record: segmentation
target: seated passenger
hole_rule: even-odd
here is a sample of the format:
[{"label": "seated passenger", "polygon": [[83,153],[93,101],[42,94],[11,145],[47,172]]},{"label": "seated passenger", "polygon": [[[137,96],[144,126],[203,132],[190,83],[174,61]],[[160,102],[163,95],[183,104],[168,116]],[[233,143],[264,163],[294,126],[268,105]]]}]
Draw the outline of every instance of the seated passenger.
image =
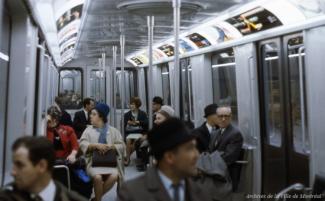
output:
[{"label": "seated passenger", "polygon": [[241,150],[243,145],[243,137],[240,131],[235,127],[231,123],[231,114],[232,116],[231,108],[227,106],[222,106],[217,109],[218,123],[220,128],[215,136],[212,140],[213,146],[212,152],[216,150],[220,152],[221,156],[227,164],[228,170],[233,183],[233,190],[237,190],[236,189],[238,182],[238,177],[239,173],[238,166],[236,166],[235,162],[240,159]]},{"label": "seated passenger", "polygon": [[47,138],[52,142],[54,146],[56,159],[61,159],[66,160],[71,164],[75,162],[76,161],[76,157],[79,147],[76,135],[73,129],[69,126],[61,125],[59,121],[61,116],[61,114],[59,110],[55,106],[51,106],[48,110],[47,112],[48,116],[47,129]]},{"label": "seated passenger", "polygon": [[193,135],[190,134],[184,123],[180,120],[175,118],[171,118],[151,130],[148,135],[148,139],[154,156],[158,162],[156,166],[147,170],[145,174],[139,177],[129,181],[122,185],[118,193],[118,201],[133,201],[156,200],[162,200],[166,201],[170,200],[181,201],[187,200],[196,201],[210,201],[206,194],[204,194],[201,188],[190,180],[189,178],[197,173],[196,164],[199,154],[196,148],[196,142]]},{"label": "seated passenger", "polygon": [[[146,169],[147,165],[149,162],[149,144],[147,140],[147,134],[144,134],[143,137],[142,137],[135,142],[135,147],[138,159],[139,159],[137,164],[136,166],[139,171],[143,171]],[[155,125],[153,126],[157,126],[159,125],[168,119],[174,116],[174,111],[172,107],[165,105],[161,107],[161,108],[156,114]]]},{"label": "seated passenger", "polygon": [[[123,157],[125,153],[125,147],[123,139],[119,131],[115,128],[107,124],[107,117],[109,113],[109,106],[103,103],[98,103],[95,107],[91,112],[90,118],[92,126],[87,127],[83,133],[80,140],[80,145],[81,149],[86,156],[87,166],[87,173],[92,177],[94,185],[94,195],[95,197],[91,200],[100,201],[105,193],[109,191],[119,179],[122,180],[123,178]],[[103,155],[112,150],[114,154],[116,151],[116,161],[117,165],[111,166],[112,165],[94,166],[94,157],[96,153]],[[111,154],[110,158],[111,157],[115,158]]]},{"label": "seated passenger", "polygon": [[204,116],[206,120],[200,127],[196,128],[194,132],[196,132],[198,136],[197,139],[197,143],[198,149],[200,153],[204,152],[208,152],[212,150],[209,149],[212,149],[210,142],[211,142],[211,136],[215,135],[217,131],[218,127],[217,122],[218,124],[217,111],[218,105],[216,104],[211,104],[207,106],[206,106],[204,110]]},{"label": "seated passenger", "polygon": [[68,190],[61,184],[54,181],[52,177],[52,173],[55,157],[54,149],[52,143],[44,137],[32,137],[28,136],[17,139],[12,146],[13,159],[13,165],[11,173],[14,180],[14,182],[5,186],[3,190],[0,191],[0,200],[3,201],[55,201],[85,201],[85,199],[76,193]]},{"label": "seated passenger", "polygon": [[62,114],[60,118],[60,124],[65,125],[72,126],[72,122],[71,115],[65,110],[63,106],[62,101],[62,99],[64,98],[56,96],[58,97],[55,98],[55,102],[54,106],[58,107],[57,108],[61,113]]},{"label": "seated passenger", "polygon": [[73,126],[77,135],[78,139],[80,138],[84,130],[86,129],[87,125],[90,125],[90,118],[89,118],[91,110],[94,108],[95,104],[94,100],[90,98],[85,98],[83,102],[83,110],[79,111],[75,113],[73,122]]},{"label": "seated passenger", "polygon": [[153,117],[153,124],[154,122],[155,121],[157,112],[160,110],[163,104],[163,99],[161,97],[157,96],[155,96],[152,101],[152,105]]},{"label": "seated passenger", "polygon": [[130,101],[130,111],[124,114],[124,121],[125,135],[127,147],[126,146],[127,154],[125,162],[125,165],[128,165],[130,162],[130,156],[134,150],[134,144],[135,140],[139,138],[143,134],[147,131],[148,127],[148,119],[147,114],[143,111],[139,109],[141,105],[141,100],[137,97],[132,97]]}]

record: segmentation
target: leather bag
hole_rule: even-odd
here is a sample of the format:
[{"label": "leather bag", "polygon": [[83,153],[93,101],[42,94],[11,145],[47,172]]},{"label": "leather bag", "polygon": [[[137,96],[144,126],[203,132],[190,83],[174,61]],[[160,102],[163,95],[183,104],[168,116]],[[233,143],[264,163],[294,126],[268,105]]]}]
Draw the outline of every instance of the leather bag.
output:
[{"label": "leather bag", "polygon": [[95,167],[117,167],[117,154],[116,150],[112,149],[111,149],[106,152],[107,153],[101,154],[97,151],[98,150],[93,151],[92,162],[92,166]]}]

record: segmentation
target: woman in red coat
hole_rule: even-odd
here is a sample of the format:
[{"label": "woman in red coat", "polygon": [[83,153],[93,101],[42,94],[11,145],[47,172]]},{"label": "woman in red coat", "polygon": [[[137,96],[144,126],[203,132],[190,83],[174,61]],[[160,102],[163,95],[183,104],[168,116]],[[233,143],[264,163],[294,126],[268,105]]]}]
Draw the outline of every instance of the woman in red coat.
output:
[{"label": "woman in red coat", "polygon": [[53,143],[55,150],[55,154],[57,159],[61,159],[68,160],[69,163],[73,163],[76,161],[76,157],[79,147],[79,146],[76,135],[72,127],[63,125],[62,126],[59,122],[61,114],[61,112],[54,106],[53,106],[49,108],[47,112],[48,116],[47,115],[48,120],[47,125],[47,138]]}]

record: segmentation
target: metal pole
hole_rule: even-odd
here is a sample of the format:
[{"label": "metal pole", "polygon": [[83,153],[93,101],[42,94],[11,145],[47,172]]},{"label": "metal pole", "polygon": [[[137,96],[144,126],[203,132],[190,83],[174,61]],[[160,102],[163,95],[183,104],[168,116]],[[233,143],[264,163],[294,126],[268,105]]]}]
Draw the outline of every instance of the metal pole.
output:
[{"label": "metal pole", "polygon": [[154,20],[154,16],[147,16],[148,32],[148,51],[149,65],[148,70],[149,75],[147,77],[148,86],[148,90],[149,112],[148,110],[149,118],[149,129],[151,129],[153,125],[153,121],[152,123],[153,118],[152,103],[151,101],[153,97],[153,66],[152,68],[153,60],[153,38]]},{"label": "metal pole", "polygon": [[[102,54],[102,76],[101,78],[102,84],[99,86],[105,87],[104,88],[106,91],[106,82],[105,84],[106,75],[105,62],[106,56],[105,52],[103,53]],[[108,101],[109,100],[104,101],[107,103]],[[105,95],[105,100],[106,98],[106,93]],[[101,87],[100,87],[100,91],[101,91]]]},{"label": "metal pole", "polygon": [[117,127],[117,123],[116,108],[117,107],[116,98],[117,85],[116,80],[116,71],[117,63],[116,65],[117,57],[117,46],[113,46],[113,66],[112,73],[113,89],[113,93],[112,91],[113,97],[113,102],[112,100],[113,108],[113,123],[114,127]]},{"label": "metal pole", "polygon": [[179,88],[180,84],[180,74],[179,55],[179,36],[180,18],[180,14],[181,0],[173,0],[174,20],[174,39],[175,43],[174,52],[174,81],[175,79],[174,86],[174,97],[173,95],[174,103],[174,107],[176,115],[179,116],[180,114],[180,100],[179,96],[180,96],[179,92],[180,92]]},{"label": "metal pole", "polygon": [[124,112],[125,94],[125,83],[124,60],[124,54],[125,40],[125,36],[122,34],[120,37],[121,55],[121,74],[122,78],[121,82],[121,132],[124,137]]}]

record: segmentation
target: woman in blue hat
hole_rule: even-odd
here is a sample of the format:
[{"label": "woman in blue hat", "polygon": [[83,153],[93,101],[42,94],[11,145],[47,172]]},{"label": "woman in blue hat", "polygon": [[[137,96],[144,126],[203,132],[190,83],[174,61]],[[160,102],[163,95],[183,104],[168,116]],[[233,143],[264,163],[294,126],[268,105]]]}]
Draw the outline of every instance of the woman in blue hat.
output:
[{"label": "woman in blue hat", "polygon": [[[95,107],[91,112],[90,116],[90,120],[92,125],[87,127],[83,133],[80,139],[80,147],[83,152],[86,156],[87,166],[87,173],[92,177],[94,184],[94,196],[95,196],[92,200],[96,201],[100,201],[104,194],[110,190],[118,180],[123,180],[123,160],[122,160],[125,153],[125,145],[122,137],[120,132],[115,128],[107,124],[107,117],[109,113],[109,106],[103,103],[98,103]],[[107,152],[112,152],[113,149],[116,154],[116,160],[117,164],[116,167],[109,165],[98,166],[97,164],[95,167],[95,153],[106,157]]]}]

